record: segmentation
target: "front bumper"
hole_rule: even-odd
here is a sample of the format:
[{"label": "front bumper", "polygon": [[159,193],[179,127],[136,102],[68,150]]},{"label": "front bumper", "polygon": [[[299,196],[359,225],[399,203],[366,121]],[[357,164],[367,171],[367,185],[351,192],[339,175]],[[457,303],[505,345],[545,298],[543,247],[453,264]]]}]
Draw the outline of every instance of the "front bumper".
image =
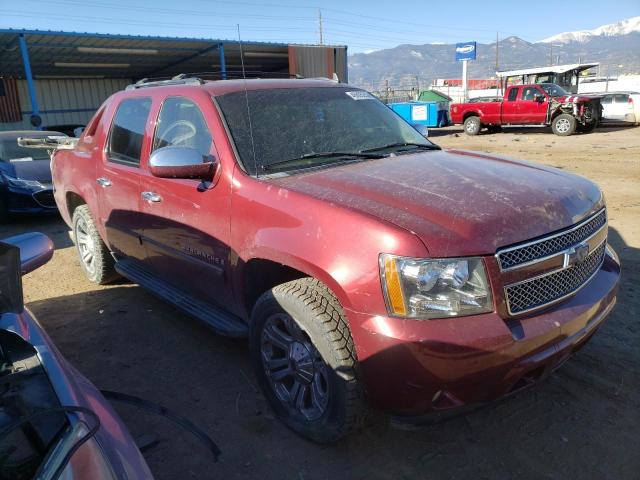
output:
[{"label": "front bumper", "polygon": [[4,193],[5,204],[9,213],[16,214],[29,214],[56,213],[58,210],[54,198],[52,188],[38,189],[38,190],[9,187]]},{"label": "front bumper", "polygon": [[621,265],[608,251],[598,273],[574,296],[546,310],[516,319],[503,319],[496,312],[475,316],[421,321],[369,315],[346,310],[357,350],[361,376],[367,397],[372,406],[393,415],[395,423],[418,423],[426,417],[441,415],[495,400],[526,387],[545,377],[564,362],[570,355],[585,344],[602,323],[615,304]]}]

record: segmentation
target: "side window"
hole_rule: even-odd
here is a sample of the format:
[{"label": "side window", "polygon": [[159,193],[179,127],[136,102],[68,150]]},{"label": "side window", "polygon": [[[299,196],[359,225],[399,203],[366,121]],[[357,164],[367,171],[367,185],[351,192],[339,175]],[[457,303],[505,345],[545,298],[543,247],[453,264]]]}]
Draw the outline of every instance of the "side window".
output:
[{"label": "side window", "polygon": [[629,96],[625,94],[615,94],[614,97],[614,102],[617,104],[624,104],[628,103],[628,100]]},{"label": "side window", "polygon": [[515,101],[517,97],[519,88],[513,88],[509,91],[508,100],[509,101]]},{"label": "side window", "polygon": [[606,95],[601,99],[601,103],[604,104],[611,104],[613,100],[613,95]]},{"label": "side window", "polygon": [[89,137],[94,135],[101,120],[105,109],[103,105],[94,116],[87,127],[84,132],[84,137]]},{"label": "side window", "polygon": [[525,87],[524,89],[523,87],[522,100],[525,101],[534,101],[534,97],[536,94],[541,95],[541,92],[535,87]]},{"label": "side window", "polygon": [[212,137],[200,109],[193,101],[183,97],[169,97],[163,103],[158,120],[153,145],[153,150],[168,146],[181,146],[194,148],[199,151],[205,162],[211,151]]},{"label": "side window", "polygon": [[146,124],[152,102],[150,98],[145,97],[143,98],[132,98],[123,100],[118,107],[112,123],[107,150],[107,157],[110,162],[123,163],[137,166],[139,165]]}]

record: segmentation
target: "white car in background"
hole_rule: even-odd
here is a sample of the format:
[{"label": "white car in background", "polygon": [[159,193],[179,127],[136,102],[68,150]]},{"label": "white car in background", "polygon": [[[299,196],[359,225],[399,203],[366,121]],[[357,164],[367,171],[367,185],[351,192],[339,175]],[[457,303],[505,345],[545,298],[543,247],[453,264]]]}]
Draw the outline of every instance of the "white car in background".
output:
[{"label": "white car in background", "polygon": [[605,123],[622,122],[627,123],[640,124],[640,93],[627,91],[609,92],[602,94],[601,103],[603,107],[602,122]]}]

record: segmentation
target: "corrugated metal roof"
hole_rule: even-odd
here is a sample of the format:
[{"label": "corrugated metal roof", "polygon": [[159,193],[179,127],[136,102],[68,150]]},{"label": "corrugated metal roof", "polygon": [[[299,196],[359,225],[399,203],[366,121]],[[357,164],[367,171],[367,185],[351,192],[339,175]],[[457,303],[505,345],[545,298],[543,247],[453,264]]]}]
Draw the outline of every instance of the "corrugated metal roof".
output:
[{"label": "corrugated metal roof", "polygon": [[572,70],[576,70],[580,71],[595,67],[599,65],[599,63],[588,63],[584,64],[574,64],[558,65],[532,68],[506,71],[500,71],[496,72],[498,77],[506,77],[534,74],[551,73],[564,73]]},{"label": "corrugated metal roof", "polygon": [[[27,42],[32,72],[37,77],[75,76],[80,77],[92,76],[135,79],[152,76],[171,76],[184,72],[214,72],[220,69],[219,45],[223,45],[227,71],[236,71],[240,69],[239,41],[223,39],[151,36],[12,29],[0,29],[0,75],[20,77],[24,76],[24,67],[18,41],[20,35],[24,36]],[[242,41],[246,70],[288,73],[288,44],[281,43]]]}]

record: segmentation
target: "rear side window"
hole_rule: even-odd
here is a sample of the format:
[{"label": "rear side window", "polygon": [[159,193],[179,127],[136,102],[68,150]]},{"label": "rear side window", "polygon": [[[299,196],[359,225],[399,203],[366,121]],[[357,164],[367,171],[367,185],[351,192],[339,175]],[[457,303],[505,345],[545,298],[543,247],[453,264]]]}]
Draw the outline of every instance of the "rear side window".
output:
[{"label": "rear side window", "polygon": [[101,120],[105,109],[104,105],[94,116],[84,133],[84,136],[89,137],[94,135],[97,129],[97,127]]},{"label": "rear side window", "polygon": [[509,91],[508,100],[509,101],[515,101],[517,97],[519,88],[513,88]]},{"label": "rear side window", "polygon": [[158,120],[153,145],[153,150],[168,146],[180,146],[194,148],[199,151],[205,162],[211,150],[212,137],[200,109],[193,101],[183,97],[169,97],[164,102]]},{"label": "rear side window", "polygon": [[625,94],[615,94],[614,97],[614,102],[618,104],[620,104],[624,103],[624,104],[628,103],[628,100],[629,96]]},{"label": "rear side window", "polygon": [[107,156],[109,161],[137,166],[139,165],[146,123],[149,115],[151,104],[151,98],[143,97],[145,98],[135,98],[123,100],[118,107],[112,123],[107,150]]}]

